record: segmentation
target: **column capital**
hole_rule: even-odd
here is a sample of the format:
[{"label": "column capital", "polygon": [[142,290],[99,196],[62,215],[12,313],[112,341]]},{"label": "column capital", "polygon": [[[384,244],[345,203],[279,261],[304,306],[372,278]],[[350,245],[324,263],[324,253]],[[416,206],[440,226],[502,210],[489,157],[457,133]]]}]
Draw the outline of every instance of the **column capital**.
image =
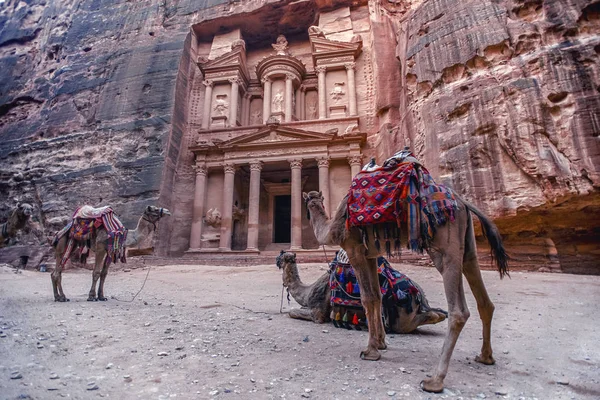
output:
[{"label": "column capital", "polygon": [[263,162],[259,161],[255,161],[250,163],[250,170],[253,171],[261,171],[263,166]]},{"label": "column capital", "polygon": [[201,163],[197,163],[192,166],[192,167],[195,172],[196,176],[201,175],[207,176],[207,168],[205,163],[203,162]]},{"label": "column capital", "polygon": [[235,84],[241,85],[241,80],[237,77],[233,77],[235,78],[229,78],[228,81],[232,84],[237,83]]},{"label": "column capital", "polygon": [[349,155],[347,158],[350,165],[359,165],[359,167],[362,163],[362,160],[363,156],[361,155]]},{"label": "column capital", "polygon": [[355,69],[356,65],[356,63],[354,62],[347,62],[349,63],[345,63],[344,66],[346,69],[347,70]]},{"label": "column capital", "polygon": [[233,164],[229,163],[223,165],[225,174],[235,174],[237,167]]},{"label": "column capital", "polygon": [[318,166],[318,168],[328,168],[330,164],[330,158],[328,157],[317,158]]},{"label": "column capital", "polygon": [[319,73],[323,73],[326,72],[326,67],[324,66],[319,66],[315,67],[315,72]]},{"label": "column capital", "polygon": [[271,83],[271,81],[270,77],[263,77],[261,80],[261,81],[263,84],[267,83]]},{"label": "column capital", "polygon": [[295,77],[293,74],[289,73],[287,74],[286,75],[286,80],[291,80],[293,81]]},{"label": "column capital", "polygon": [[210,87],[212,88],[214,85],[214,81],[212,80],[205,80],[202,82],[205,86]]},{"label": "column capital", "polygon": [[291,164],[290,165],[291,169],[301,169],[302,167],[302,159],[292,159],[290,160],[287,161]]}]

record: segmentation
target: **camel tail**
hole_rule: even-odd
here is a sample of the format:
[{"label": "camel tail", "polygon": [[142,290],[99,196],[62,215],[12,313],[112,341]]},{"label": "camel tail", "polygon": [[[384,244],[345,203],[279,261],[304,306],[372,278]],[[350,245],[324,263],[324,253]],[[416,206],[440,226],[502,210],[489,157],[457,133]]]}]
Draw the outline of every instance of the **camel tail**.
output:
[{"label": "camel tail", "polygon": [[481,223],[484,237],[488,240],[491,248],[491,252],[492,262],[496,263],[501,279],[505,276],[510,277],[508,270],[508,263],[509,257],[504,247],[502,238],[496,225],[481,211],[473,205],[460,198],[460,200],[465,204],[466,208],[477,216]]}]

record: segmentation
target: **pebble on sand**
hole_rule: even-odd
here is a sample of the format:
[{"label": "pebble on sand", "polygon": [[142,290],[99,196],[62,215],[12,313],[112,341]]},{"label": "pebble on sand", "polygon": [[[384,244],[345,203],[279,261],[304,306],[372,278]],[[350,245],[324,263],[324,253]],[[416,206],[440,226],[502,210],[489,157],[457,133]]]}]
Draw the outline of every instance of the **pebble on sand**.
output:
[{"label": "pebble on sand", "polygon": [[15,372],[12,372],[10,378],[13,379],[22,379],[22,377],[23,377],[21,373],[17,371],[13,371]]}]

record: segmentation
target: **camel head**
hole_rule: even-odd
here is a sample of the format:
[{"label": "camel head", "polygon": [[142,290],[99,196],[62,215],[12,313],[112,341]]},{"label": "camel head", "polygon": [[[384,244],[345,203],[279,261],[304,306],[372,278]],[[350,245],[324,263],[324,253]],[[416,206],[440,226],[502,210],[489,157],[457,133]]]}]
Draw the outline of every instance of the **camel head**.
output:
[{"label": "camel head", "polygon": [[154,224],[160,220],[163,216],[168,215],[170,216],[171,214],[169,210],[165,208],[158,207],[152,206],[148,205],[144,211],[144,213],[143,218],[148,221]]},{"label": "camel head", "polygon": [[20,219],[26,219],[32,216],[33,214],[33,210],[34,210],[33,206],[27,203],[18,203],[15,211]]},{"label": "camel head", "polygon": [[317,192],[318,191],[311,191],[307,193],[303,192],[303,198],[306,204],[307,212],[307,219],[311,220],[310,219],[310,212],[313,211],[313,212],[320,209],[325,209],[323,204],[324,198],[321,191]]},{"label": "camel head", "polygon": [[295,264],[296,262],[296,254],[291,252],[286,252],[283,250],[281,250],[280,254],[276,259],[276,264],[279,269],[283,269],[285,265],[286,264],[291,263]]}]

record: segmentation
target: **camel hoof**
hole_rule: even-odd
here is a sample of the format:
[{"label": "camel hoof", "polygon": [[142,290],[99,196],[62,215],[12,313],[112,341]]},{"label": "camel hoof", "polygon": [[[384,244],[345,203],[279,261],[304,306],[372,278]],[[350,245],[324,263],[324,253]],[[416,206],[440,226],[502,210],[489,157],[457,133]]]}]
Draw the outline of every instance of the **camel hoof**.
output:
[{"label": "camel hoof", "polygon": [[359,354],[362,360],[375,361],[379,360],[381,357],[380,353],[376,350],[372,350],[368,349],[363,351]]},{"label": "camel hoof", "polygon": [[485,365],[493,365],[495,364],[495,360],[491,355],[488,357],[484,357],[480,355],[479,355],[475,357],[475,361],[481,363]]},{"label": "camel hoof", "polygon": [[64,297],[58,297],[60,298],[55,298],[55,302],[69,302],[70,300],[68,298]]},{"label": "camel hoof", "polygon": [[96,301],[97,301],[97,298],[93,297],[88,297],[87,301],[91,302]]},{"label": "camel hoof", "polygon": [[444,390],[443,380],[436,379],[432,378],[428,379],[426,379],[422,381],[421,381],[420,385],[423,390],[427,392],[436,393],[440,393]]},{"label": "camel hoof", "polygon": [[98,297],[98,300],[101,301],[106,301],[109,299],[105,297]]},{"label": "camel hoof", "polygon": [[377,348],[379,349],[377,350],[386,350],[387,348],[387,344],[384,342],[383,342],[379,344]]}]

